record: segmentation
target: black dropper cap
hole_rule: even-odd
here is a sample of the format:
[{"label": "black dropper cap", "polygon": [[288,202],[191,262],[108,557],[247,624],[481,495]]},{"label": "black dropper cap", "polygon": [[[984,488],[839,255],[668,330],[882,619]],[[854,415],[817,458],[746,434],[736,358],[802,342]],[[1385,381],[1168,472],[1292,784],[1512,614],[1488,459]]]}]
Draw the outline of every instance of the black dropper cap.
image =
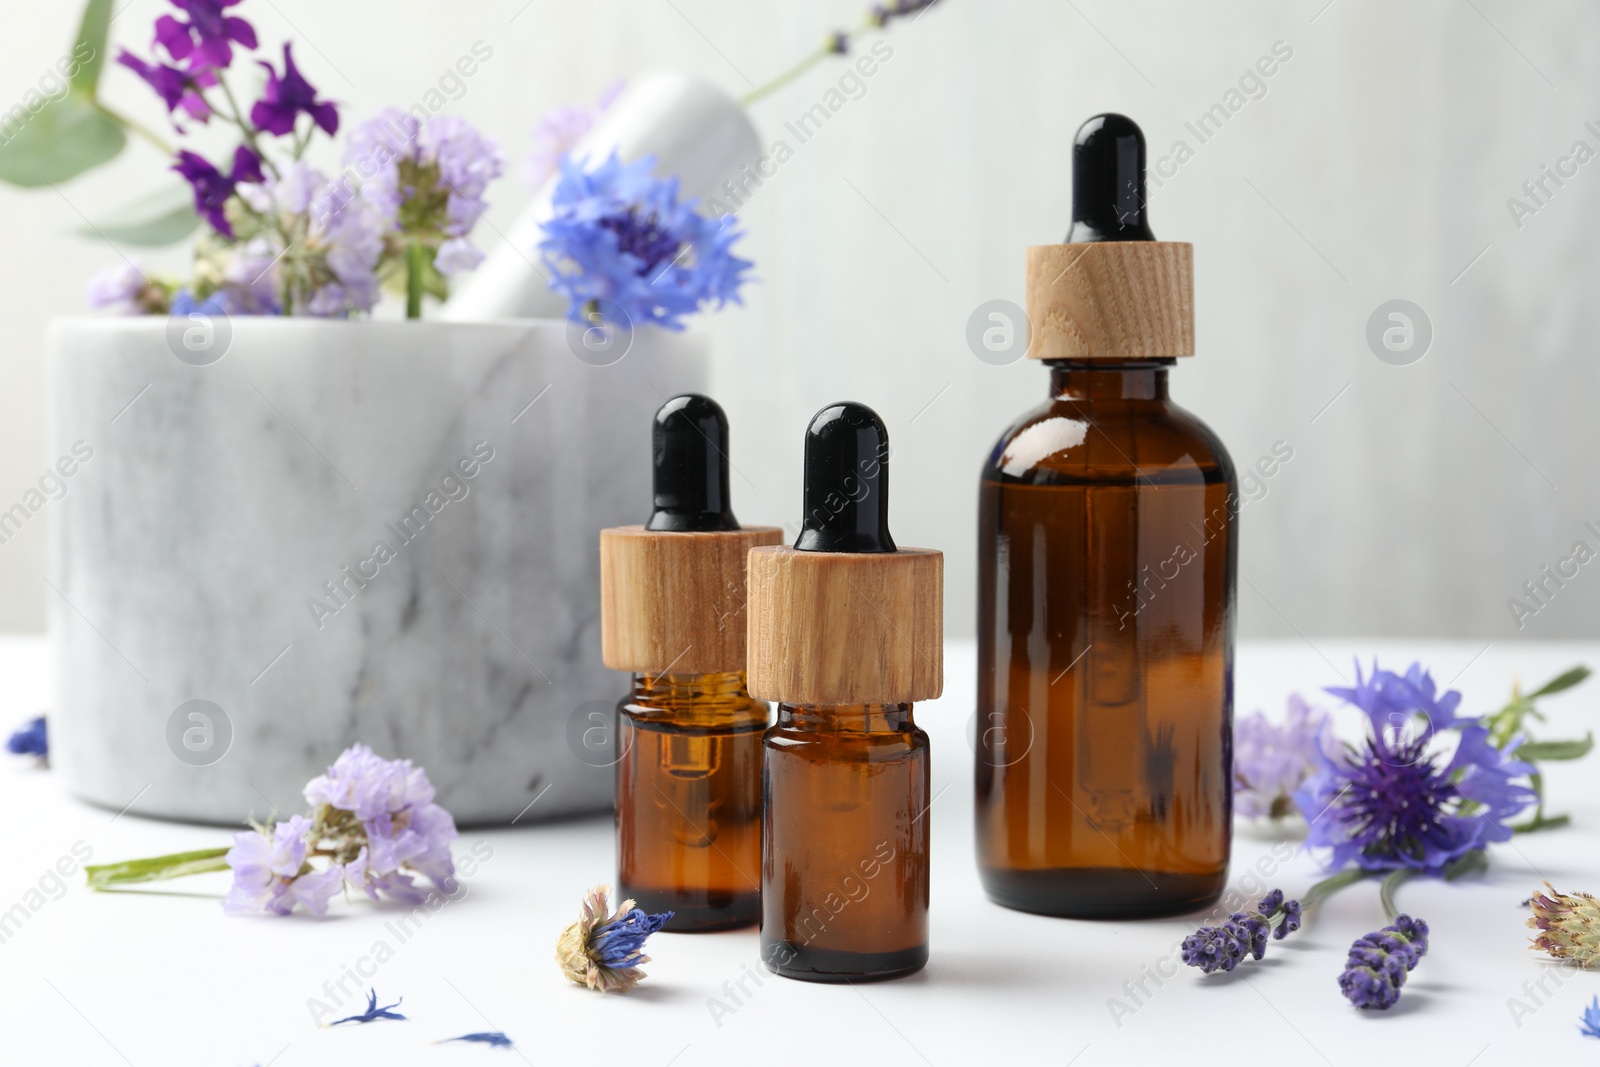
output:
[{"label": "black dropper cap", "polygon": [[1152,241],[1156,239],[1148,225],[1145,177],[1146,149],[1142,132],[1134,121],[1120,114],[1106,113],[1089,118],[1077,131],[1073,153],[1073,220],[1065,243],[1120,241]]},{"label": "black dropper cap", "polygon": [[721,407],[709,397],[688,393],[669,398],[656,413],[653,425],[653,511],[645,527],[649,531],[687,532],[739,530],[739,525],[731,509],[729,489],[728,421]]},{"label": "black dropper cap", "polygon": [[871,408],[851,401],[828,405],[815,415],[807,430],[804,454],[804,516],[802,530],[793,547],[801,551],[867,553],[891,553],[897,550],[888,528],[888,478],[889,438],[883,421]]}]

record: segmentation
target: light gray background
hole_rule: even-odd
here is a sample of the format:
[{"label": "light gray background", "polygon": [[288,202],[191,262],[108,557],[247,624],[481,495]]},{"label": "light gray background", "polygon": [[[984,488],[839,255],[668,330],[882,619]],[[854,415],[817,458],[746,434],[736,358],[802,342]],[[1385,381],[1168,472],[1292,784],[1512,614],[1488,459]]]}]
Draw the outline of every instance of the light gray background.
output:
[{"label": "light gray background", "polygon": [[[760,279],[742,307],[712,317],[717,392],[734,423],[736,511],[747,522],[794,522],[799,512],[801,431],[815,409],[840,397],[864,400],[887,417],[894,440],[893,523],[898,540],[947,552],[948,629],[971,631],[976,477],[986,452],[1011,419],[1044,396],[1043,369],[980,363],[963,340],[969,313],[990,298],[1021,300],[1023,247],[1060,241],[1068,220],[1070,135],[1088,114],[1119,109],[1143,123],[1155,158],[1181,137],[1195,153],[1152,197],[1157,236],[1196,243],[1198,356],[1173,372],[1173,395],[1216,427],[1242,468],[1287,441],[1295,456],[1242,513],[1242,633],[1518,636],[1505,601],[1581,537],[1600,550],[1600,476],[1593,461],[1599,160],[1588,162],[1518,227],[1506,202],[1581,139],[1599,151],[1600,9],[1585,3],[1442,2],[1114,3],[1109,0],[945,0],[915,23],[890,31],[893,58],[803,146],[783,126],[819,100],[844,68],[826,66],[752,108],[765,140],[786,139],[797,152],[742,212]],[[864,4],[713,0],[486,0],[449,4],[420,0],[246,0],[264,42],[293,37],[305,72],[356,121],[385,104],[411,104],[480,38],[495,51],[452,108],[499,137],[517,164],[535,118],[551,104],[591,100],[611,79],[661,65],[695,71],[739,93],[783,70],[831,28],[854,23]],[[0,511],[21,498],[46,468],[43,331],[49,317],[81,312],[84,279],[116,253],[66,231],[158,183],[161,157],[137,143],[115,165],[52,191],[0,191]],[[0,97],[7,109],[70,44],[77,4],[5,2]],[[43,627],[45,522],[37,518],[0,550],[0,629]],[[1368,315],[1396,297],[1422,305],[1434,324],[1432,350],[1410,367],[1380,363],[1364,341]],[[1584,567],[1520,633],[1541,638],[1600,634],[1600,563]],[[1294,54],[1204,145],[1187,128],[1279,40]],[[131,0],[113,25],[114,39],[145,52],[157,0]],[[146,121],[162,121],[150,95],[120,68],[108,77],[108,93]],[[528,198],[517,169],[491,192],[490,224],[503,230]]]}]

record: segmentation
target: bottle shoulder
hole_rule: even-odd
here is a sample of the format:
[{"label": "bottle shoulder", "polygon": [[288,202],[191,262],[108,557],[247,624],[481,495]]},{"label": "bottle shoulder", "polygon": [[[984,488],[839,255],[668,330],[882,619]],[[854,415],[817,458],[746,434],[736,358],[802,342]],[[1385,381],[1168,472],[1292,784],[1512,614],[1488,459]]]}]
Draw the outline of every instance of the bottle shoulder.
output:
[{"label": "bottle shoulder", "polygon": [[1202,419],[1170,400],[1092,401],[1051,398],[1024,413],[998,438],[985,463],[983,477],[986,482],[1021,484],[1077,484],[1136,483],[1143,485],[1182,484],[1236,484],[1234,464],[1219,436]]}]

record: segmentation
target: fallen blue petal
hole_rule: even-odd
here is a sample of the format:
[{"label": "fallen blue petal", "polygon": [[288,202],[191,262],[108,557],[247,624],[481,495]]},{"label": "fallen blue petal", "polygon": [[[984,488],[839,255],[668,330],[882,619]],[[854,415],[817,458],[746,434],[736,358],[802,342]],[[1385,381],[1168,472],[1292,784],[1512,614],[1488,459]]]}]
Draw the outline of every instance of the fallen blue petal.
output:
[{"label": "fallen blue petal", "polygon": [[491,1047],[502,1048],[513,1048],[513,1042],[502,1032],[482,1032],[468,1034],[444,1040],[436,1043],[465,1042],[482,1043]]},{"label": "fallen blue petal", "polygon": [[1585,1008],[1581,1017],[1580,1026],[1580,1033],[1584,1036],[1600,1038],[1600,996],[1596,996],[1591,1006]]},{"label": "fallen blue petal", "polygon": [[334,1026],[349,1022],[365,1023],[380,1019],[406,1020],[407,1016],[391,1011],[403,1002],[403,998],[390,1005],[383,1007],[377,1007],[375,989],[369,989],[368,1004],[365,1012],[335,1021],[326,1025]]},{"label": "fallen blue petal", "polygon": [[48,760],[48,733],[44,716],[38,716],[11,734],[6,743],[7,752],[17,755],[30,755],[42,762]]}]

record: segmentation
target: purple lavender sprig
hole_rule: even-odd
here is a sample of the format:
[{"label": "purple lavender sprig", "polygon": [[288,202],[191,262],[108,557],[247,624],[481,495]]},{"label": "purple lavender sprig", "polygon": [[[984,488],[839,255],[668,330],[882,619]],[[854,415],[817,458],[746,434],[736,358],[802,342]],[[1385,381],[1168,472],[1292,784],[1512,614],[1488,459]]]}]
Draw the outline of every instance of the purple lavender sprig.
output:
[{"label": "purple lavender sprig", "polygon": [[890,3],[872,5],[858,26],[851,30],[836,30],[829,32],[813,52],[776,77],[746,94],[739,103],[748,105],[787,85],[818,64],[832,57],[848,55],[857,37],[869,31],[884,29],[896,20],[907,18],[914,19],[937,2],[937,0],[896,0]]},{"label": "purple lavender sprig", "polygon": [[1297,900],[1286,900],[1281,890],[1273,889],[1263,897],[1252,911],[1233,912],[1222,925],[1201,927],[1183,940],[1180,956],[1186,965],[1197,967],[1207,975],[1219,970],[1230,972],[1248,956],[1256,960],[1264,958],[1269,939],[1280,940],[1301,926],[1301,903]]},{"label": "purple lavender sprig", "polygon": [[1427,952],[1429,928],[1425,921],[1401,914],[1387,927],[1359,938],[1351,946],[1344,971],[1339,975],[1338,982],[1342,994],[1359,1008],[1387,1009],[1397,1002],[1407,975]]}]

